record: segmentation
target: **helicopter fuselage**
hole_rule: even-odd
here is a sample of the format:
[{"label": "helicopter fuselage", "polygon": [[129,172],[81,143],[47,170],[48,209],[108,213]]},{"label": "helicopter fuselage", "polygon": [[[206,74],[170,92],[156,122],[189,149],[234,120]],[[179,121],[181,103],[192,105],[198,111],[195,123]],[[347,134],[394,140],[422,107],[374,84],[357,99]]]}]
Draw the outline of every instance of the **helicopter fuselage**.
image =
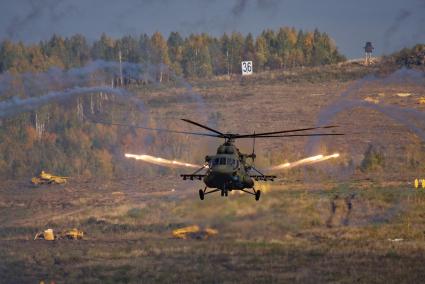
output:
[{"label": "helicopter fuselage", "polygon": [[237,148],[230,142],[226,142],[217,149],[217,154],[215,155],[206,157],[206,162],[208,162],[208,170],[203,180],[206,186],[210,188],[216,188],[222,190],[242,189],[247,188],[253,188],[254,182],[248,173],[249,167],[246,163],[246,159],[248,155],[241,154]]}]

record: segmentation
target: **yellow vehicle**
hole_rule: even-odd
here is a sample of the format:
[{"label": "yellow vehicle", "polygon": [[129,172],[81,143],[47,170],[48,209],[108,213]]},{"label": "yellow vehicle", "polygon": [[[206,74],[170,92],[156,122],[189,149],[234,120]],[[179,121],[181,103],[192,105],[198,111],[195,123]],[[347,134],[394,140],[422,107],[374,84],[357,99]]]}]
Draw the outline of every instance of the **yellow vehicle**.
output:
[{"label": "yellow vehicle", "polygon": [[74,228],[73,229],[66,231],[62,234],[64,238],[72,239],[76,240],[81,239],[83,239],[84,233],[83,231],[79,231],[78,229]]},{"label": "yellow vehicle", "polygon": [[32,184],[36,185],[47,184],[65,184],[67,181],[68,177],[56,176],[49,173],[47,173],[43,171],[41,171],[40,175],[37,177],[33,177],[31,180]]},{"label": "yellow vehicle", "polygon": [[43,239],[49,241],[64,239],[80,240],[83,239],[84,233],[83,231],[79,231],[78,229],[74,228],[72,229],[56,233],[54,233],[53,229],[47,229],[43,231],[36,234],[34,238],[34,240]]},{"label": "yellow vehicle", "polygon": [[202,230],[199,226],[195,225],[191,226],[185,227],[179,229],[173,230],[172,235],[173,233],[173,237],[181,239],[189,239],[187,238],[196,239],[206,239],[211,236],[217,235],[218,231],[214,229],[208,228],[206,228]]},{"label": "yellow vehicle", "polygon": [[41,239],[47,240],[48,241],[52,241],[56,239],[57,237],[54,233],[52,229],[47,229],[43,231],[36,234],[34,238],[34,240]]}]

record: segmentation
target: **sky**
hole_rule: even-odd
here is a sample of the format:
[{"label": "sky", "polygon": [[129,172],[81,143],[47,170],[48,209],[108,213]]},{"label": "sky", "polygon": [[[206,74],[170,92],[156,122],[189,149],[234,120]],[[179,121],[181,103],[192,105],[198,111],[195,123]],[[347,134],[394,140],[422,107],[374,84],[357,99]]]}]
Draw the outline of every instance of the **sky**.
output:
[{"label": "sky", "polygon": [[68,36],[78,33],[85,35],[90,41],[97,39],[103,32],[115,38],[127,35],[151,34],[158,31],[167,36],[172,31],[177,31],[186,36],[192,33],[204,32],[216,36],[235,31],[257,35],[267,28],[276,29],[283,26],[312,31],[316,28],[329,34],[335,41],[340,51],[349,58],[358,58],[363,56],[365,41],[371,41],[375,47],[374,55],[387,54],[418,43],[425,44],[425,0],[246,0],[84,0],[0,0],[0,40],[8,39],[30,43],[48,39],[55,33],[64,36]]}]

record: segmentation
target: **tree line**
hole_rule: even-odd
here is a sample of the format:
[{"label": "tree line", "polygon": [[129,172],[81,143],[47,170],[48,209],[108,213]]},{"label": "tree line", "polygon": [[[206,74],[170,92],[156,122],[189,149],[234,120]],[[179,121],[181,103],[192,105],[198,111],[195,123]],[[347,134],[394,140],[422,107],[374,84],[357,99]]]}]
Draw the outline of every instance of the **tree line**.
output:
[{"label": "tree line", "polygon": [[228,75],[240,73],[240,65],[242,60],[252,60],[256,71],[283,69],[299,66],[313,66],[336,63],[345,60],[328,34],[323,33],[318,30],[310,31],[297,30],[293,28],[283,27],[277,30],[267,29],[256,37],[250,33],[245,36],[239,32],[235,32],[216,37],[204,33],[200,34],[194,34],[184,37],[177,32],[171,32],[166,39],[160,32],[156,32],[152,35],[142,34],[138,36],[125,36],[116,40],[104,34],[97,40],[90,42],[82,35],[78,34],[68,37],[54,35],[48,40],[33,44],[16,43],[9,40],[2,41],[0,45],[0,72],[20,73],[25,72],[42,72],[54,66],[65,69],[84,66],[90,61],[100,59],[108,61],[118,61],[120,56],[123,61],[155,65],[162,64],[169,66],[177,75],[182,75],[188,78],[207,77],[214,75]]},{"label": "tree line", "polygon": [[[0,73],[5,73],[0,77],[1,101],[15,96],[23,98],[44,95],[46,90],[61,90],[72,88],[75,81],[80,86],[91,86],[110,76],[102,76],[103,69],[88,76],[77,73],[74,77],[65,77],[67,69],[82,67],[95,60],[118,61],[120,56],[122,61],[154,66],[155,76],[159,66],[168,66],[176,74],[191,78],[239,74],[242,60],[253,60],[255,71],[290,68],[296,66],[310,66],[334,63],[344,59],[329,36],[316,30],[310,33],[292,28],[282,28],[276,31],[266,30],[256,37],[251,34],[245,36],[236,32],[216,37],[205,34],[194,34],[184,37],[173,31],[166,39],[159,31],[151,35],[143,34],[138,37],[130,36],[114,39],[104,34],[96,41],[90,42],[82,35],[67,37],[54,35],[48,40],[33,44],[5,40],[0,43]],[[155,174],[159,171],[166,172],[171,170],[139,164],[132,164],[122,158],[124,152],[139,153],[164,154],[164,157],[177,157],[190,162],[194,157],[203,158],[202,149],[193,149],[186,137],[154,133],[122,127],[116,127],[87,123],[84,116],[102,116],[122,121],[126,118],[136,121],[142,120],[142,115],[136,105],[115,103],[105,93],[77,97],[64,103],[52,103],[34,111],[22,113],[13,117],[0,119],[0,178],[28,177],[42,170],[75,177],[102,177]],[[149,127],[176,128],[172,125],[156,125],[156,121],[148,121]],[[48,71],[45,78],[38,82],[38,72]],[[162,82],[163,77],[161,71],[157,79]],[[31,71],[37,74],[23,74]]]}]

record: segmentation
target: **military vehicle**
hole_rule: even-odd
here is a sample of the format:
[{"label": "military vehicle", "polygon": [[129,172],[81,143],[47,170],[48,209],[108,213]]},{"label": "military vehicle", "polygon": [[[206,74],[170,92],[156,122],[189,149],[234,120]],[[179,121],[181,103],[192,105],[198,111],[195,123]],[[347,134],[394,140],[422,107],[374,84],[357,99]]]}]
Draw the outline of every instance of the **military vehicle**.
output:
[{"label": "military vehicle", "polygon": [[79,230],[75,228],[72,229],[58,232],[59,233],[54,233],[53,229],[47,229],[41,232],[39,232],[35,235],[34,240],[42,239],[50,241],[61,239],[66,239],[79,240],[83,239],[84,233],[84,232]]},{"label": "military vehicle", "polygon": [[191,226],[190,226],[177,229],[173,230],[172,234],[174,238],[185,239],[189,239],[187,238],[194,239],[207,239],[212,236],[218,235],[218,231],[214,229],[210,228],[201,229],[199,226],[195,225]]},{"label": "military vehicle", "polygon": [[41,172],[38,177],[34,177],[31,179],[31,183],[35,185],[50,184],[63,184],[67,183],[67,179],[70,177],[57,176],[41,171]]}]

